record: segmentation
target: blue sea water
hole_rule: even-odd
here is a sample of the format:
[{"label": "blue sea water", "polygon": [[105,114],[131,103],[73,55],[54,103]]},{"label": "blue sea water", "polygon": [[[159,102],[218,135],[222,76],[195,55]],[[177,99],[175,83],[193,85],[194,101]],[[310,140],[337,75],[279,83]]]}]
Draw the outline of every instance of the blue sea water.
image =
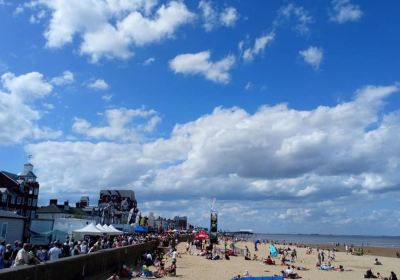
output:
[{"label": "blue sea water", "polygon": [[282,242],[302,243],[307,244],[333,244],[340,243],[340,245],[347,244],[352,244],[356,246],[386,247],[393,248],[400,248],[400,236],[372,236],[350,235],[338,235],[300,234],[271,234],[255,233],[249,237],[254,240],[266,240],[264,239]]}]

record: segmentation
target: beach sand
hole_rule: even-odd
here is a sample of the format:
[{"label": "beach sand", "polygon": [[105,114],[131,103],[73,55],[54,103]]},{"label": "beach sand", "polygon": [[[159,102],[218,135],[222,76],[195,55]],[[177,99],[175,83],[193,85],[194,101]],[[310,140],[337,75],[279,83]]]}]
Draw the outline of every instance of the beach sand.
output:
[{"label": "beach sand", "polygon": [[[194,256],[185,253],[185,243],[180,243],[177,250],[181,253],[181,257],[177,261],[177,277],[166,277],[169,279],[175,278],[192,280],[193,279],[216,279],[227,280],[238,274],[242,275],[246,269],[253,276],[271,276],[275,274],[280,275],[280,271],[287,268],[279,265],[281,259],[275,258],[277,265],[273,266],[264,264],[260,261],[246,261],[243,256],[231,257],[231,260],[208,260],[201,256]],[[380,272],[383,276],[388,277],[391,271],[394,271],[399,277],[400,273],[400,258],[378,257],[383,265],[375,266],[374,263],[375,256],[371,255],[358,256],[348,255],[343,252],[336,252],[336,260],[331,264],[336,267],[342,264],[345,269],[351,269],[352,271],[339,272],[335,271],[323,271],[316,268],[317,255],[315,249],[311,255],[305,255],[306,248],[289,247],[296,248],[298,254],[298,258],[294,265],[311,269],[307,271],[297,271],[300,276],[305,280],[338,279],[346,279],[350,280],[359,279],[363,279],[364,272],[371,267],[374,273]],[[254,252],[254,244],[250,242],[238,242],[235,247],[244,248],[246,244],[250,250],[252,255],[256,253],[258,257],[266,257],[270,246],[261,244],[258,251]],[[170,264],[170,257],[166,264]],[[223,249],[223,244],[218,246]]]}]

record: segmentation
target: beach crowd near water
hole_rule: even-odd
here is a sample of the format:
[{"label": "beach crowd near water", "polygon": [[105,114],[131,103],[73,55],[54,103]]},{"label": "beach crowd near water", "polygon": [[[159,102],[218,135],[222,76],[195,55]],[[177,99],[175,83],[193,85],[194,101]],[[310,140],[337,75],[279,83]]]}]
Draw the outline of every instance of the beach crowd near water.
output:
[{"label": "beach crowd near water", "polygon": [[153,251],[145,252],[138,260],[127,260],[117,269],[104,278],[109,280],[130,279],[138,277],[147,278],[163,278],[178,277],[182,279],[326,279],[361,279],[366,278],[396,280],[400,270],[400,256],[398,252],[391,257],[385,256],[368,255],[369,252],[361,247],[345,244],[336,244],[329,246],[310,246],[294,243],[279,242],[267,240],[250,240],[229,236],[219,236],[218,244],[210,244],[209,239],[196,239],[194,235],[185,235],[187,241],[179,243],[179,235],[175,233],[158,234],[154,233],[143,233],[139,234],[127,234],[116,237],[88,237],[80,241],[67,239],[63,242],[54,241],[48,249],[32,246],[17,242],[13,245],[1,243],[0,248],[0,266],[4,268],[32,264],[36,264],[82,254],[90,254],[97,251],[143,243],[155,240],[159,241],[159,248]]}]

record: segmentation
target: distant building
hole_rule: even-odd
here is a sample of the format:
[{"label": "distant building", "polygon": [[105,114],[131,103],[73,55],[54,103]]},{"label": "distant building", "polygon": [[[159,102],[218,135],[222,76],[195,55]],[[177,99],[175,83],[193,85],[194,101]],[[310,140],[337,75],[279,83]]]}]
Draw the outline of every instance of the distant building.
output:
[{"label": "distant building", "polygon": [[40,187],[36,176],[33,172],[33,165],[30,163],[25,163],[23,172],[16,174],[4,171],[0,171],[0,209],[14,212],[21,216],[26,218],[23,241],[29,237],[29,231],[30,221],[36,216],[39,188]]},{"label": "distant building", "polygon": [[100,196],[98,206],[101,213],[102,219],[102,223],[112,223],[127,224],[134,223],[136,216],[138,212],[137,206],[137,202],[135,196],[134,191],[130,190],[100,190]]},{"label": "distant building", "polygon": [[182,230],[186,230],[187,228],[187,217],[185,216],[179,217],[181,216],[176,216],[174,217],[175,225],[175,229]]},{"label": "distant building", "polygon": [[82,196],[80,199],[80,201],[76,203],[76,207],[79,208],[84,208],[89,206],[89,197],[87,196]]},{"label": "distant building", "polygon": [[24,226],[26,218],[9,211],[0,210],[0,238],[1,240],[5,240],[6,243],[10,243],[11,244],[15,241],[17,240],[22,241],[23,239],[24,230]]},{"label": "distant building", "polygon": [[57,199],[51,199],[48,206],[44,206],[39,208],[37,211],[37,218],[40,219],[51,219],[53,220],[59,218],[82,218],[80,219],[88,218],[89,214],[81,209],[82,208],[73,207],[69,206],[69,202],[65,200],[64,204],[58,205],[57,203]]}]

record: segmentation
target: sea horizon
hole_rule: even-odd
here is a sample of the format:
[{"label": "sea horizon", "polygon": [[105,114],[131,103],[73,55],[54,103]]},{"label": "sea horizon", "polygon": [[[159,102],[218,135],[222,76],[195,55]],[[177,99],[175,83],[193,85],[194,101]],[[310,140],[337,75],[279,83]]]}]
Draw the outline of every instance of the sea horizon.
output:
[{"label": "sea horizon", "polygon": [[334,244],[338,243],[341,245],[347,244],[357,246],[375,247],[396,248],[400,248],[400,236],[370,235],[349,235],[327,234],[287,234],[265,233],[255,233],[249,236],[249,240],[258,240],[256,239],[264,240],[266,239],[276,241],[290,243],[320,244]]}]

